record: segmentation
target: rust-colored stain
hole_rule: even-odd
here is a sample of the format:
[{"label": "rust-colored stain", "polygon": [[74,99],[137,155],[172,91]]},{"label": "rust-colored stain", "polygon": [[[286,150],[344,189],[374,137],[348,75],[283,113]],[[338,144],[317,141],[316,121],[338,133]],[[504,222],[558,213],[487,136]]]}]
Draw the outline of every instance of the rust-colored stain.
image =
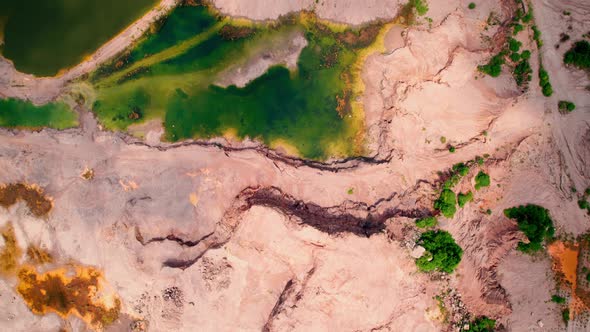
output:
[{"label": "rust-colored stain", "polygon": [[22,255],[22,251],[18,244],[16,240],[15,231],[12,223],[8,222],[0,229],[0,233],[4,241],[4,245],[0,253],[0,275],[6,276],[13,275],[16,271],[19,265],[19,260]]},{"label": "rust-colored stain", "polygon": [[40,248],[36,246],[30,245],[27,249],[26,255],[30,263],[37,265],[48,264],[46,263],[51,263],[53,262],[53,258],[51,254],[45,250]]},{"label": "rust-colored stain", "polygon": [[52,203],[50,199],[44,195],[42,189],[38,187],[21,183],[16,183],[14,184],[0,185],[0,205],[7,209],[19,200],[24,200],[32,213],[37,217],[46,216],[52,207]]},{"label": "rust-colored stain", "polygon": [[563,281],[565,285],[570,287],[572,298],[569,305],[571,315],[575,315],[585,309],[585,306],[582,300],[576,295],[577,285],[577,276],[578,258],[580,251],[580,244],[565,243],[561,241],[556,241],[548,246],[548,250],[553,259],[553,270],[559,275],[563,277]]},{"label": "rust-colored stain", "polygon": [[100,328],[109,325],[118,319],[121,307],[121,301],[113,294],[101,294],[102,276],[101,272],[91,267],[78,266],[74,268],[63,268],[42,273],[38,273],[34,267],[25,266],[18,273],[18,281],[17,290],[33,313],[41,315],[50,312],[54,312],[63,317],[73,314],[81,318],[92,328]]}]

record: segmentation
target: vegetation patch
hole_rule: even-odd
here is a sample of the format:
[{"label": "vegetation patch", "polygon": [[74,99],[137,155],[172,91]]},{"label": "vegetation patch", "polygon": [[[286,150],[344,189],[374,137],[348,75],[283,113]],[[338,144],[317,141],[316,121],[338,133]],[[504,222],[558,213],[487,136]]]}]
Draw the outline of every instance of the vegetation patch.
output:
[{"label": "vegetation patch", "polygon": [[469,331],[476,332],[494,332],[496,327],[496,320],[491,319],[485,316],[482,316],[477,318],[469,324]]},{"label": "vegetation patch", "polygon": [[460,207],[464,207],[467,203],[473,201],[473,193],[470,191],[464,194],[462,193],[459,193],[457,198],[458,202],[458,204]]},{"label": "vegetation patch", "polygon": [[[336,28],[317,19],[313,13],[306,12],[288,15],[273,23],[242,22],[220,15],[206,6],[179,6],[155,28],[121,57],[103,66],[91,76],[97,96],[92,108],[102,124],[112,130],[126,130],[130,125],[158,118],[163,119],[165,131],[164,139],[172,142],[186,139],[219,137],[231,131],[240,139],[254,139],[272,147],[282,141],[303,157],[313,159],[325,159],[329,157],[357,156],[363,154],[364,116],[360,104],[355,103],[355,97],[359,92],[359,65],[364,53],[372,47],[382,31],[383,22],[356,28],[343,26]],[[287,41],[302,34],[308,45],[301,51],[295,71],[281,65],[275,66],[243,87],[215,85],[228,69],[241,66],[244,60],[259,56],[262,50],[269,45],[288,45]],[[411,2],[419,14],[426,2],[415,0]]]},{"label": "vegetation patch", "polygon": [[450,234],[445,231],[427,231],[422,234],[418,242],[422,246],[427,250],[424,255],[416,260],[416,264],[420,270],[425,272],[438,271],[449,273],[453,272],[461,260],[463,251],[460,246],[458,246]]},{"label": "vegetation patch", "polygon": [[573,111],[576,107],[574,103],[569,101],[562,100],[558,102],[558,108],[560,112],[561,113],[565,114]]},{"label": "vegetation patch", "polygon": [[502,66],[505,62],[504,58],[506,53],[502,51],[490,59],[490,60],[487,64],[478,66],[478,69],[482,72],[492,77],[496,77],[500,76],[502,70]]},{"label": "vegetation patch", "polygon": [[548,97],[552,95],[553,93],[552,85],[551,85],[548,73],[541,64],[539,70],[539,79],[540,79],[539,83],[542,89],[542,92],[544,96]]},{"label": "vegetation patch", "polygon": [[28,101],[11,98],[7,99],[0,99],[0,127],[16,128],[35,129],[46,127],[57,129],[64,129],[74,127],[78,125],[77,114],[73,111],[64,103],[58,102],[37,106]]},{"label": "vegetation patch", "polygon": [[476,8],[476,4],[474,2],[470,2],[472,3],[469,3],[468,8],[472,10]]},{"label": "vegetation patch", "polygon": [[525,206],[523,205],[504,210],[505,216],[509,218],[517,221],[519,229],[526,235],[529,241],[528,243],[523,242],[519,242],[517,248],[519,250],[526,253],[533,253],[539,251],[542,247],[543,240],[544,241],[552,239],[555,231],[548,210],[538,205],[529,204]]},{"label": "vegetation patch", "polygon": [[437,225],[437,221],[436,217],[432,216],[428,217],[422,218],[421,219],[417,219],[415,222],[417,227],[420,228],[429,228],[433,227]]},{"label": "vegetation patch", "polygon": [[483,187],[488,187],[490,184],[490,179],[489,175],[482,171],[478,171],[480,172],[475,176],[475,189],[478,190]]},{"label": "vegetation patch", "polygon": [[567,65],[572,65],[578,68],[583,69],[590,69],[590,44],[587,40],[582,40],[575,43],[570,50],[567,51],[564,55],[564,63]]},{"label": "vegetation patch", "polygon": [[566,298],[562,297],[558,295],[552,295],[551,300],[553,302],[559,304],[565,304],[566,302]]},{"label": "vegetation patch", "polygon": [[445,217],[449,218],[453,217],[456,211],[456,195],[452,190],[448,189],[443,189],[441,193],[439,198],[434,202],[434,208],[442,213]]}]

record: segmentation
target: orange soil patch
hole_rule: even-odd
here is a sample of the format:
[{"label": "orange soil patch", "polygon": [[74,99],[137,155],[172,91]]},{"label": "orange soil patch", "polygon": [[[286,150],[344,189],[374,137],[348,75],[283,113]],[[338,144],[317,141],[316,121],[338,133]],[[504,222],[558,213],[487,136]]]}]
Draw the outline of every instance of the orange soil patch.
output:
[{"label": "orange soil patch", "polygon": [[32,246],[32,245],[27,248],[27,252],[26,252],[28,260],[32,263],[36,265],[39,265],[53,262],[53,258],[51,254],[48,252],[36,246]]},{"label": "orange soil patch", "polygon": [[8,208],[14,204],[19,200],[24,200],[32,213],[37,217],[46,216],[52,207],[52,203],[50,199],[44,195],[41,188],[21,183],[4,185],[0,186],[0,205],[6,208]]},{"label": "orange soil patch", "polygon": [[[63,317],[74,314],[84,320],[90,327],[99,328],[109,325],[118,319],[121,307],[121,301],[112,294],[107,295],[99,293],[102,283],[102,275],[99,271],[91,267],[76,267],[72,269],[63,268],[40,274],[33,267],[25,266],[18,273],[19,282],[17,286],[17,290],[33,313],[42,315],[52,311]],[[67,277],[73,273],[73,277]]]},{"label": "orange soil patch", "polygon": [[553,270],[559,275],[563,277],[564,284],[570,287],[572,300],[570,302],[570,311],[572,315],[579,313],[585,309],[586,307],[581,299],[576,295],[577,283],[577,275],[578,257],[580,252],[580,248],[579,244],[573,244],[556,241],[548,246],[549,253],[553,259]]},{"label": "orange soil patch", "polygon": [[15,231],[12,223],[8,222],[7,224],[3,226],[0,230],[0,234],[4,240],[4,246],[0,252],[0,275],[8,276],[13,275],[18,267],[20,258],[22,254],[22,251],[18,245],[16,240]]}]

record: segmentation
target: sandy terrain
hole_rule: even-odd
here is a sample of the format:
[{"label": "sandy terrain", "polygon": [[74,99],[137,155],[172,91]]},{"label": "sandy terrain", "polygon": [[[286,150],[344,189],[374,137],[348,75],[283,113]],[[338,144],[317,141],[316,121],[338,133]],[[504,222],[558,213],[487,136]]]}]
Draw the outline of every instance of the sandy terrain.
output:
[{"label": "sandy terrain", "polygon": [[[556,93],[550,98],[541,96],[536,71],[527,93],[519,90],[507,70],[498,78],[484,77],[475,69],[494,53],[489,39],[502,32],[495,27],[483,28],[491,10],[507,20],[512,7],[490,0],[469,11],[465,1],[431,1],[427,21],[410,27],[394,26],[385,38],[386,52],[370,55],[363,69],[364,103],[371,158],[311,162],[289,157],[253,142],[191,141],[172,145],[158,142],[162,125],[153,121],[133,130],[145,140],[100,130],[91,114],[81,107],[81,127],[64,131],[0,131],[0,183],[37,183],[53,201],[54,207],[46,217],[34,218],[23,203],[15,204],[1,213],[0,226],[13,222],[18,243],[23,249],[32,244],[51,252],[56,261],[41,267],[46,270],[72,264],[95,266],[104,272],[104,279],[122,301],[121,316],[108,330],[189,331],[455,331],[465,315],[493,317],[507,331],[564,331],[558,307],[549,301],[555,286],[549,256],[529,257],[513,250],[523,238],[515,223],[503,216],[502,209],[531,202],[549,208],[558,233],[578,235],[589,231],[589,216],[579,209],[571,187],[581,191],[590,186],[590,98],[585,88],[590,82],[587,74],[562,67],[561,57],[570,44],[554,49],[560,34],[571,24],[573,41],[589,30],[590,6],[582,1],[534,1],[535,16],[546,43],[540,52]],[[439,185],[437,172],[484,153],[491,155],[482,167],[491,176],[492,185],[475,193],[475,199],[450,219],[439,217],[440,227],[450,232],[465,252],[457,271],[449,276],[419,274],[411,256],[417,234],[413,219],[429,214]],[[257,19],[275,18],[290,11],[314,8],[321,17],[354,24],[394,16],[398,6],[393,2],[309,1],[256,1],[216,0],[215,5],[225,13]],[[56,97],[68,80],[88,70],[131,41],[125,31],[95,58],[57,78],[37,79],[13,72],[9,63],[2,64],[0,95],[23,97],[40,102]],[[0,284],[4,301],[0,301],[1,326],[8,330],[54,331],[63,326],[69,331],[85,331],[89,326],[77,316],[33,315],[15,291],[15,278],[2,278]],[[227,84],[242,84],[260,75],[269,64],[290,63],[303,47],[298,35],[270,56],[257,56],[227,71]],[[134,25],[138,30],[172,5],[167,1]],[[558,99],[575,101],[576,111],[565,116],[556,111]],[[450,290],[446,301],[449,326],[434,297]],[[459,191],[472,190],[475,168],[456,186]],[[530,66],[538,68],[536,46],[525,36],[523,46],[534,51]],[[80,177],[86,168],[94,171],[91,180]],[[571,19],[560,16],[565,9],[572,11]],[[457,147],[455,154],[448,151],[447,143]]]}]

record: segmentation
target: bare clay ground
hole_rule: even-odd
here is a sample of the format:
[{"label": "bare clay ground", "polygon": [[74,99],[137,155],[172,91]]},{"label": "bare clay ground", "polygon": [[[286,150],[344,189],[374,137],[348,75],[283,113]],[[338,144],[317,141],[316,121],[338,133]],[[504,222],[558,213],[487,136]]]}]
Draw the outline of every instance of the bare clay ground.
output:
[{"label": "bare clay ground", "polygon": [[[504,3],[486,2],[469,11],[465,1],[431,2],[428,15],[433,20],[409,27],[394,26],[386,36],[386,52],[370,55],[363,69],[364,103],[370,150],[375,159],[306,164],[260,148],[256,142],[190,142],[174,145],[157,142],[162,128],[156,121],[133,130],[146,141],[138,141],[125,135],[100,131],[91,115],[81,108],[82,128],[63,131],[0,131],[0,183],[26,182],[40,185],[53,200],[54,207],[45,221],[33,218],[22,203],[3,212],[0,225],[13,221],[20,246],[33,243],[51,251],[58,259],[51,267],[71,261],[100,268],[123,302],[122,316],[109,330],[126,332],[140,320],[152,331],[438,331],[450,329],[433,298],[450,287],[460,300],[448,305],[450,323],[456,322],[466,310],[474,316],[488,315],[509,331],[564,331],[557,307],[549,301],[554,285],[548,256],[530,257],[513,251],[522,236],[514,222],[503,217],[502,209],[531,202],[548,208],[559,233],[582,234],[588,230],[589,217],[578,207],[571,186],[581,191],[590,186],[590,134],[588,122],[590,100],[584,87],[590,83],[586,74],[562,66],[561,56],[570,45],[553,46],[570,23],[578,35],[588,30],[589,7],[582,1],[534,1],[535,14],[546,44],[540,52],[556,93],[550,98],[541,96],[536,72],[527,92],[519,91],[507,70],[498,78],[484,77],[475,69],[493,54],[483,36],[494,36],[498,28],[483,29],[490,10],[506,18],[510,10]],[[492,185],[474,193],[476,198],[451,219],[439,218],[441,228],[449,231],[465,252],[457,271],[448,278],[417,273],[411,254],[417,233],[411,223],[431,209],[438,185],[437,172],[484,154],[490,155],[481,169],[491,175]],[[62,325],[72,331],[85,331],[86,323],[72,316],[63,321],[55,315],[33,315],[14,291],[14,279],[0,279],[2,298],[12,299],[0,302],[3,329],[53,331]],[[373,18],[394,16],[392,3],[369,2],[362,10],[350,1],[320,2],[316,9],[321,17],[357,24]],[[214,2],[223,12],[259,19],[271,18],[315,4],[304,2],[244,2],[223,0]],[[261,70],[256,56],[227,77],[233,83],[251,80]],[[577,105],[576,111],[564,117],[555,109],[559,99],[569,99]],[[455,188],[460,192],[472,190],[477,167]],[[531,65],[537,69],[536,48],[525,34],[522,46],[533,51]],[[45,89],[29,90],[32,100],[49,95]],[[95,172],[91,181],[79,177],[87,167]],[[571,23],[559,14],[566,9],[572,12]],[[455,153],[448,152],[447,143],[458,147]],[[171,287],[178,287],[173,298],[169,296]]]}]

